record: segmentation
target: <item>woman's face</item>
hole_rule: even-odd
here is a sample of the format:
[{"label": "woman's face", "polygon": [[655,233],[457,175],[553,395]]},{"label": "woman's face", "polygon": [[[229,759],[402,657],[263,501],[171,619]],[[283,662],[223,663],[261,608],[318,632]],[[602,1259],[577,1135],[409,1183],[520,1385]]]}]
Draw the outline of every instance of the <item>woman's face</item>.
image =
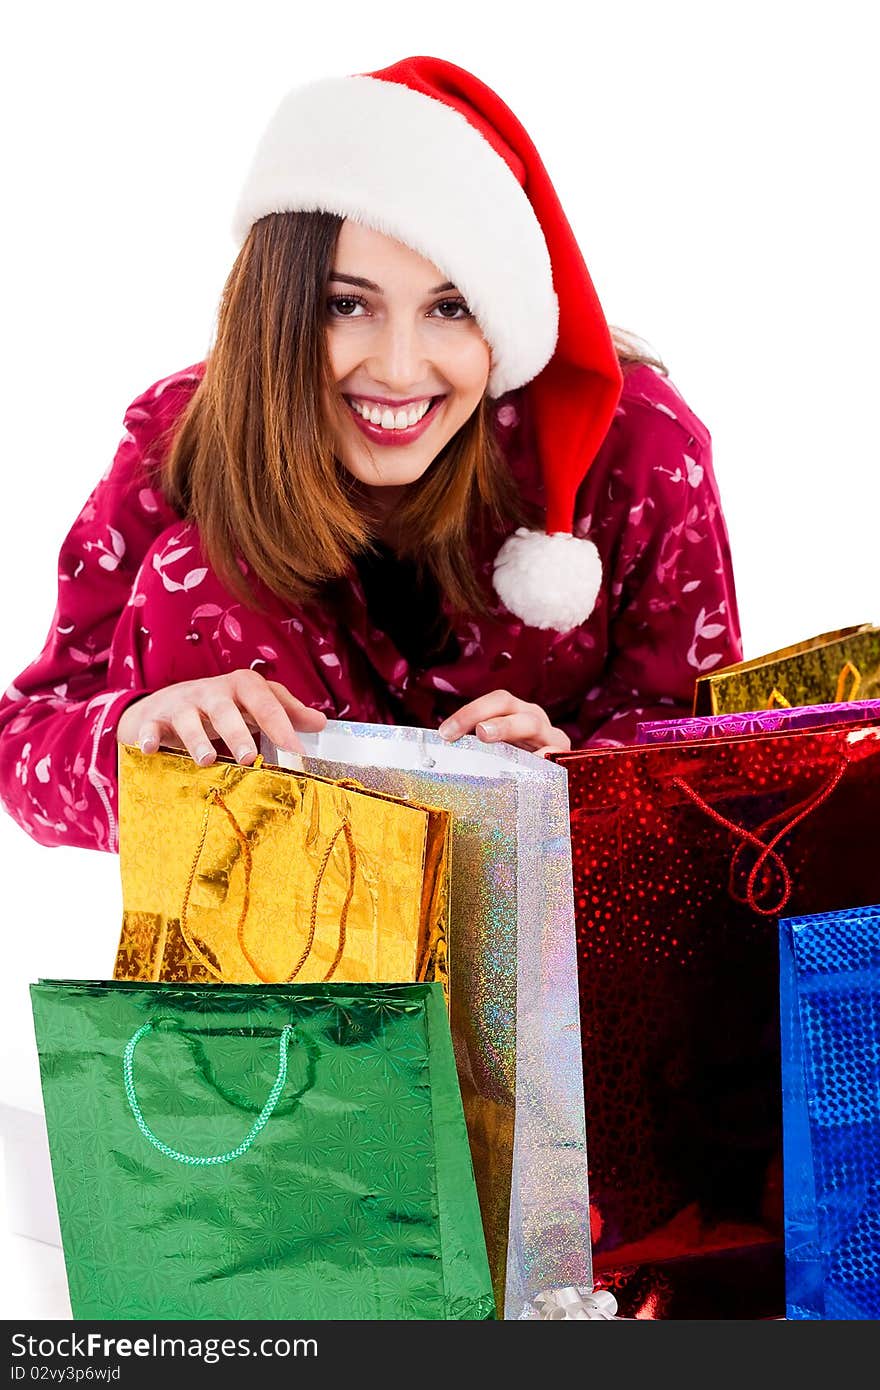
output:
[{"label": "woman's face", "polygon": [[350,473],[370,488],[398,489],[418,479],[476,408],[486,388],[491,363],[490,351],[462,296],[437,267],[401,243],[347,219],[341,227],[326,289],[327,339],[332,370],[345,402],[340,419],[334,414],[335,443],[339,457]]}]

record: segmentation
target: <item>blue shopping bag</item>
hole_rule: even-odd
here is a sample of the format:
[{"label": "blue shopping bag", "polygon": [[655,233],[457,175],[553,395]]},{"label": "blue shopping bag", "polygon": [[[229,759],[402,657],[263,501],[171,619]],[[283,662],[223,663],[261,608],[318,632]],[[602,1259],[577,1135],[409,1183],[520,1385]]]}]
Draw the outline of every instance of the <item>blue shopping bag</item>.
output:
[{"label": "blue shopping bag", "polygon": [[786,1311],[787,1319],[872,1319],[880,1316],[880,904],[780,920],[780,993],[782,1058]]}]

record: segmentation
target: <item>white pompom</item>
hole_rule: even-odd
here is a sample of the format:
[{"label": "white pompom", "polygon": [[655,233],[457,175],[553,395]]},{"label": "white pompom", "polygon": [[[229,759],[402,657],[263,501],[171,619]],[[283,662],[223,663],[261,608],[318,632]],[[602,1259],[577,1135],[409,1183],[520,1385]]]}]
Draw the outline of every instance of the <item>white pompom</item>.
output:
[{"label": "white pompom", "polygon": [[546,534],[521,527],[504,542],[496,557],[493,578],[494,588],[507,608],[528,626],[565,632],[583,623],[592,614],[602,581],[602,562],[593,542],[566,533]]}]

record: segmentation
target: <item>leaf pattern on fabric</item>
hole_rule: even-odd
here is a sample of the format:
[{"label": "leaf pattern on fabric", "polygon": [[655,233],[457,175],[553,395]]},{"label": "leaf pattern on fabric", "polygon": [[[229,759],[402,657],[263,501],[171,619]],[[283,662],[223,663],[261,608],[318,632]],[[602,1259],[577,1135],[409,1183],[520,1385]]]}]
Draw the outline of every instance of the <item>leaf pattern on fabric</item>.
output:
[{"label": "leaf pattern on fabric", "polygon": [[[82,507],[60,550],[57,607],[48,642],[38,658],[9,685],[0,703],[0,799],[23,829],[40,842],[116,850],[116,725],[128,703],[168,684],[249,668],[286,685],[300,700],[332,717],[436,727],[463,704],[500,687],[541,706],[577,747],[632,743],[637,721],[690,713],[696,674],[742,656],[728,540],[712,468],[710,435],[672,384],[648,366],[628,371],[613,423],[577,495],[575,533],[594,541],[603,564],[604,584],[588,622],[565,634],[528,629],[508,612],[491,587],[492,565],[503,535],[472,557],[485,588],[489,615],[457,614],[443,604],[457,640],[457,658],[426,670],[415,669],[371,619],[358,577],[336,583],[325,602],[292,609],[256,584],[261,612],[245,607],[223,587],[204,555],[197,529],[171,509],[160,489],[161,464],[177,421],[202,378],[205,363],[197,363],[150,386],[129,405],[113,463]],[[543,506],[543,481],[530,442],[534,437],[527,391],[499,399],[495,414],[499,443],[524,498]]]}]

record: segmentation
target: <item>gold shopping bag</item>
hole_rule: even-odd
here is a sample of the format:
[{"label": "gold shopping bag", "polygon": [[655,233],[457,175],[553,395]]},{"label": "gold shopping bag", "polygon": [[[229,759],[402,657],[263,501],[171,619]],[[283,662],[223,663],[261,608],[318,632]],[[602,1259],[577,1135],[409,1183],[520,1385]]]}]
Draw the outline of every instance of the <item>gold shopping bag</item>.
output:
[{"label": "gold shopping bag", "polygon": [[246,768],[224,758],[202,769],[188,755],[168,750],[145,756],[136,747],[119,746],[119,817],[123,918],[114,974],[120,980],[233,983],[394,982],[436,980],[448,988],[447,948],[451,815],[448,811],[368,790],[353,781],[335,780],[261,764]]},{"label": "gold shopping bag", "polygon": [[880,627],[863,624],[819,635],[765,655],[717,669],[696,679],[693,711],[695,715],[743,713],[778,707],[805,706],[880,698]]}]

